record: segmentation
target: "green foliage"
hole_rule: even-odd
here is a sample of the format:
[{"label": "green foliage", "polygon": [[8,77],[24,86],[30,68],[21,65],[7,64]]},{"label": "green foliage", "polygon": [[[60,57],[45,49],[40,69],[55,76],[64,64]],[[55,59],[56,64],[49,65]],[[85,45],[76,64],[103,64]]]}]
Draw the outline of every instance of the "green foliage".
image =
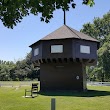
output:
[{"label": "green foliage", "polygon": [[[100,18],[99,17],[94,19],[93,22],[94,23],[88,23],[83,25],[83,29],[81,29],[81,33],[82,32],[89,35],[90,36],[95,38],[99,40],[100,42],[100,49],[98,51],[98,63],[95,67],[91,69],[92,68],[88,68],[89,79],[93,79],[95,78],[95,80],[104,81],[110,81],[110,11],[106,14],[102,16],[104,17]],[[94,75],[94,78],[93,77]]]},{"label": "green foliage", "polygon": [[36,69],[31,61],[31,53],[29,53],[24,60],[20,61],[15,62],[17,63],[2,61],[0,59],[0,80],[3,81],[8,81],[12,80],[17,81],[28,80],[28,79],[32,80],[38,78],[39,80],[39,73],[40,75],[39,67],[36,67]]},{"label": "green foliage", "polygon": [[99,66],[102,67],[102,71],[103,75],[104,78],[110,80],[110,34],[108,37],[107,35],[106,41],[99,50],[98,52],[99,58]]},{"label": "green foliage", "polygon": [[[31,14],[38,15],[40,12],[41,14],[41,21],[45,21],[47,23],[49,22],[52,17],[53,19],[53,12],[58,9],[60,9],[68,11],[70,7],[70,5],[74,9],[76,4],[75,4],[74,0],[1,0],[0,3],[0,18],[4,25],[5,26],[9,28],[14,28],[12,27],[18,25],[16,24],[22,21],[20,20],[24,19],[22,18]],[[95,5],[94,4],[94,0],[82,0],[83,4],[91,6]]]},{"label": "green foliage", "polygon": [[96,80],[96,76],[94,74],[93,69],[94,71],[94,66],[89,67],[88,65],[86,68],[87,80],[90,81],[95,81]]},{"label": "green foliage", "polygon": [[0,60],[0,80],[5,81],[6,80],[8,80],[6,81],[11,80],[10,78],[10,74],[11,68],[12,70],[15,66],[16,65],[12,62],[10,62],[2,61]]},{"label": "green foliage", "polygon": [[110,81],[110,34],[108,37],[107,35],[105,42],[102,46],[98,51],[98,65],[94,67],[92,71],[89,73],[92,74],[97,77],[95,78],[98,79],[98,80],[103,82],[106,81]]},{"label": "green foliage", "polygon": [[106,39],[106,35],[107,37],[110,33],[110,10],[107,14],[103,15],[103,18],[98,18],[100,17],[94,18],[93,23],[90,23],[90,22],[83,25],[83,29],[82,27],[81,32],[85,33],[86,34],[99,40],[102,46]]}]

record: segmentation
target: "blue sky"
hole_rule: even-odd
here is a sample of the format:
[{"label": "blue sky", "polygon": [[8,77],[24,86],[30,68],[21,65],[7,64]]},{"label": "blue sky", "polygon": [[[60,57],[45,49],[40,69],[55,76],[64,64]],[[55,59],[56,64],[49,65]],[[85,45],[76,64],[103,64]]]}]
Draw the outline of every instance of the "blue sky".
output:
[{"label": "blue sky", "polygon": [[[49,22],[48,24],[40,21],[40,15],[38,16],[31,15],[29,16],[24,18],[21,23],[17,24],[17,26],[13,29],[9,29],[3,26],[2,22],[0,20],[0,60],[10,61],[14,61],[21,60],[31,51],[31,48],[29,48],[29,44],[30,45],[55,30],[63,25],[63,12],[62,10],[58,10],[54,12],[54,18],[50,20],[50,24]],[[91,22],[93,21],[94,17],[101,17],[110,10],[110,0],[95,0],[95,6],[91,8],[82,4],[82,0],[74,0],[77,4],[76,8],[74,9],[70,9],[70,11],[68,12],[66,12],[66,24],[71,27],[79,31],[84,23]]]}]

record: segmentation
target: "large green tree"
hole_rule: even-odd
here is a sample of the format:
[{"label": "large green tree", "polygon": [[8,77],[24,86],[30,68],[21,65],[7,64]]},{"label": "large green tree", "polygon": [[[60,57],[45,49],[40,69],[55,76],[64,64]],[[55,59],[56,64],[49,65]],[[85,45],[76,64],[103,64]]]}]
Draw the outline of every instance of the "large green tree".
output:
[{"label": "large green tree", "polygon": [[102,80],[103,82],[105,78],[105,80],[110,80],[110,36],[109,34],[106,38],[105,42],[102,46],[98,51],[99,59],[99,66],[101,69],[102,76]]},{"label": "large green tree", "polygon": [[[41,13],[41,21],[44,21],[48,23],[51,18],[53,18],[53,13],[56,9],[60,9],[68,11],[70,7],[75,8],[76,4],[74,1],[75,0],[0,0],[0,18],[5,26],[9,28],[13,28],[17,23],[21,22],[22,18],[30,14],[39,15],[37,14]],[[94,5],[94,0],[82,0],[82,3],[87,5],[92,6]]]},{"label": "large green tree", "polygon": [[82,30],[81,28],[81,32],[82,32],[89,35],[90,36],[95,38],[99,40],[100,42],[100,49],[98,51],[98,64],[94,67],[91,69],[92,68],[86,69],[90,72],[88,74],[90,79],[92,78],[93,80],[93,76],[96,76],[96,79],[103,81],[108,80],[110,80],[110,34],[109,36],[110,32],[110,10],[108,13],[104,14],[102,18],[96,17],[98,18],[95,18],[91,24],[90,22],[85,24],[84,23]]},{"label": "large green tree", "polygon": [[92,37],[93,37],[99,40],[102,46],[106,39],[106,35],[107,37],[110,33],[110,10],[108,13],[104,14],[102,18],[96,17],[98,18],[94,18],[93,23],[90,23],[90,22],[83,25],[83,29],[82,27],[81,32],[82,32],[91,36]]}]

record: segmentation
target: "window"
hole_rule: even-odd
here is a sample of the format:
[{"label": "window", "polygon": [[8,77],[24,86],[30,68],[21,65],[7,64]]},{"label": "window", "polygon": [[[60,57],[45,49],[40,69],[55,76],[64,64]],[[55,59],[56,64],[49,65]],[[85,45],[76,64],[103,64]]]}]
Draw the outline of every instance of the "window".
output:
[{"label": "window", "polygon": [[35,48],[37,49],[34,49],[34,56],[37,56],[39,53],[39,48]]},{"label": "window", "polygon": [[83,53],[90,54],[90,46],[88,46],[80,45],[80,53]]},{"label": "window", "polygon": [[52,45],[51,48],[51,53],[63,53],[63,45]]}]

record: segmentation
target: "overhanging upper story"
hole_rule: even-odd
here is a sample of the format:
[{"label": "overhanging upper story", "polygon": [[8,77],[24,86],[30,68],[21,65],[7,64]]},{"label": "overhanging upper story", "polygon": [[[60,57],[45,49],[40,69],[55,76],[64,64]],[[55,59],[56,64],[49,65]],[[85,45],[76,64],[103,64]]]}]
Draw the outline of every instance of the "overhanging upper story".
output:
[{"label": "overhanging upper story", "polygon": [[79,62],[83,62],[87,64],[91,64],[96,63],[97,59],[97,50],[99,46],[99,44],[98,40],[95,39],[82,33],[75,30],[65,25],[63,25],[63,26],[50,34],[40,40],[36,42],[30,46],[32,49],[32,61],[35,62],[43,63],[50,62],[66,62],[70,61]]}]

